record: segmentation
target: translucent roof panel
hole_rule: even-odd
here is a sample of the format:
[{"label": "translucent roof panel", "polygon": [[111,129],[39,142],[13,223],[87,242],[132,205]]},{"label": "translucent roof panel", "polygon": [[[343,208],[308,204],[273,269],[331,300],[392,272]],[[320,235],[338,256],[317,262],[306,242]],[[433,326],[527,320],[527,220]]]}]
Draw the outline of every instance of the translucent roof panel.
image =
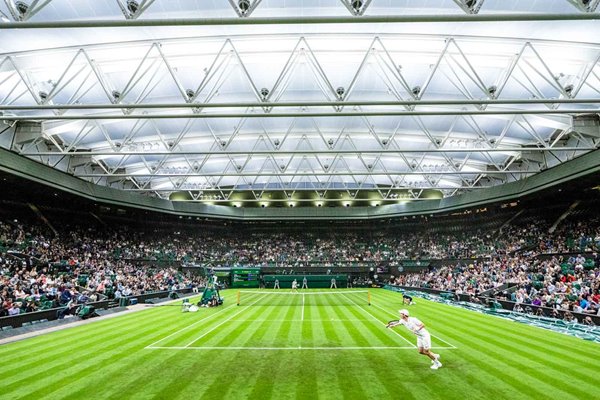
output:
[{"label": "translucent roof panel", "polygon": [[398,199],[398,190],[417,200],[426,190],[449,196],[519,180],[597,148],[599,138],[593,129],[579,129],[597,123],[600,95],[600,42],[591,32],[600,31],[597,10],[600,0],[425,0],[294,0],[177,1],[147,0],[16,1],[0,2],[0,110],[7,121],[28,125],[27,135],[19,129],[9,149],[94,183],[169,199],[174,193],[189,192],[194,201],[202,194],[227,204],[234,192],[248,193],[244,201],[259,201],[264,193],[308,192],[323,197],[326,191],[346,191],[354,197],[375,191],[382,200]]}]

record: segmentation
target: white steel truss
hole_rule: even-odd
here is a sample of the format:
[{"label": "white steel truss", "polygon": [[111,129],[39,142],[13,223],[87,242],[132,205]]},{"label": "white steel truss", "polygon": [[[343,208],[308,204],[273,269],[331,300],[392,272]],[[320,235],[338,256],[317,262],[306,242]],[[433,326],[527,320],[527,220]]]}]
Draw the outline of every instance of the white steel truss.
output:
[{"label": "white steel truss", "polygon": [[[596,149],[600,141],[600,44],[588,37],[585,41],[446,34],[439,32],[338,33],[328,30],[303,34],[273,30],[229,36],[209,34],[140,38],[133,34],[124,41],[56,46],[0,53],[0,111],[2,120],[16,125],[8,149],[94,183],[166,198],[185,192],[188,200],[220,203],[273,201],[277,202],[327,200],[341,193],[349,201],[365,199],[374,192],[383,201],[449,196],[522,179]],[[2,23],[17,24],[29,21],[60,20],[54,13],[62,0],[21,2],[8,0],[0,4]],[[99,4],[96,15],[66,14],[64,20],[84,20],[95,17],[137,20],[166,5],[162,0],[114,0],[115,11]],[[254,0],[228,0],[227,8],[241,18],[286,13],[271,3]],[[402,10],[373,1],[334,0],[323,5],[349,11],[356,19],[375,12]],[[439,0],[440,6],[474,14],[517,2],[488,0]],[[599,1],[551,0],[555,11],[594,13]],[[169,2],[175,16],[187,13],[183,2]],[[217,5],[210,12],[223,11]]]}]

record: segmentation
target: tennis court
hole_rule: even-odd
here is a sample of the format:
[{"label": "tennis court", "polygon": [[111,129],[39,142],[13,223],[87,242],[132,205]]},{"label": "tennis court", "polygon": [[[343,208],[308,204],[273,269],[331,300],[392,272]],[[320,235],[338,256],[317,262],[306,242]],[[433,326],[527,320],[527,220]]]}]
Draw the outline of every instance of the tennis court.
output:
[{"label": "tennis court", "polygon": [[225,303],[222,307],[202,308],[196,313],[181,313],[181,300],[171,305],[149,307],[145,310],[87,324],[1,346],[0,399],[50,398],[55,399],[107,398],[138,399],[255,399],[373,399],[392,398],[415,399],[542,399],[556,397],[563,399],[582,399],[600,391],[600,384],[594,379],[600,347],[595,343],[482,314],[421,299],[408,308],[411,314],[424,322],[432,336],[432,344],[441,356],[442,368],[431,371],[429,359],[417,353],[415,336],[402,327],[387,330],[384,324],[397,317],[397,310],[403,307],[401,294],[380,289],[372,289],[370,307],[366,293],[338,290],[335,295],[311,294],[271,295],[254,292],[241,294],[240,306],[236,305],[236,290],[224,291]]},{"label": "tennis court", "polygon": [[[244,350],[361,350],[365,349],[384,350],[416,349],[415,340],[410,333],[402,329],[384,329],[388,320],[398,318],[394,308],[386,308],[369,301],[370,292],[366,290],[304,290],[300,292],[284,291],[240,291],[240,305],[235,301],[214,313],[195,321],[147,346],[148,349],[181,350]],[[433,348],[452,349],[453,345],[437,337],[432,337]],[[198,313],[188,315],[194,318]]]}]

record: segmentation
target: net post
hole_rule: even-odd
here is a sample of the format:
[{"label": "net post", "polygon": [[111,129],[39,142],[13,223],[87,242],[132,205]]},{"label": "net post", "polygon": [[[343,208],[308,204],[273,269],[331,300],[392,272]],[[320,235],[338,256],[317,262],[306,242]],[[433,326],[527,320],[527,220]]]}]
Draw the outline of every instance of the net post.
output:
[{"label": "net post", "polygon": [[240,291],[238,290],[236,295],[237,303],[238,307],[240,304]]},{"label": "net post", "polygon": [[367,291],[368,295],[368,304],[370,307],[371,303],[371,294],[370,290]]}]

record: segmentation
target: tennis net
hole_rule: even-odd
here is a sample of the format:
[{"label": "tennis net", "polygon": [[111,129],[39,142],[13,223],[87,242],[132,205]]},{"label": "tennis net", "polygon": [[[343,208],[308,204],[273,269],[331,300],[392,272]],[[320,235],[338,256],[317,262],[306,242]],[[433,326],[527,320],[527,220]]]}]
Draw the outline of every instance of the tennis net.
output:
[{"label": "tennis net", "polygon": [[300,291],[296,292],[284,291],[249,291],[241,290],[237,292],[237,304],[247,306],[335,306],[370,305],[371,301],[370,291],[366,290],[342,290],[320,291]]}]

